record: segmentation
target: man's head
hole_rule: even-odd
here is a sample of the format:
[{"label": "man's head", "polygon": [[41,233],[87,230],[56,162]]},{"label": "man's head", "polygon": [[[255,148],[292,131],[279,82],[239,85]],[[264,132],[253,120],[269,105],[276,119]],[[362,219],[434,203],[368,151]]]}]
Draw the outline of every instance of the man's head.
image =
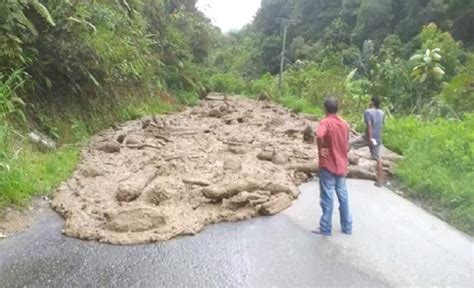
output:
[{"label": "man's head", "polygon": [[332,97],[327,97],[329,98],[326,98],[324,105],[326,113],[329,114],[337,114],[338,110],[338,102],[336,98]]},{"label": "man's head", "polygon": [[376,96],[372,96],[370,102],[370,107],[376,108],[379,109],[380,107],[380,99]]}]

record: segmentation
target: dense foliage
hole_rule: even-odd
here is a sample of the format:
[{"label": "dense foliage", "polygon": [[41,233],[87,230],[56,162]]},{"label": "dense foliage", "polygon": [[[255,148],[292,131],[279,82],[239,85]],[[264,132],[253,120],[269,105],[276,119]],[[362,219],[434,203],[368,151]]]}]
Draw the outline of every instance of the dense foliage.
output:
[{"label": "dense foliage", "polygon": [[5,73],[13,69],[24,68],[31,77],[31,90],[38,98],[66,103],[76,99],[84,100],[98,95],[109,94],[126,89],[164,88],[178,90],[197,91],[202,88],[200,72],[196,65],[203,61],[213,43],[215,31],[206,19],[194,6],[196,1],[171,0],[115,1],[41,0],[16,0],[2,2],[0,9],[8,12],[5,18],[0,18],[0,70]]},{"label": "dense foliage", "polygon": [[[285,19],[297,20],[289,24],[286,62],[292,70],[299,69],[310,72],[316,66],[323,71],[338,69],[336,82],[340,85],[341,74],[348,75],[351,70],[358,68],[353,80],[362,94],[376,94],[384,98],[391,110],[408,114],[413,112],[441,116],[459,117],[458,112],[465,112],[460,103],[473,96],[472,81],[466,76],[460,78],[459,73],[469,69],[474,45],[474,1],[424,0],[409,1],[389,0],[340,0],[336,1],[322,0],[264,0],[253,22],[238,33],[231,33],[219,42],[220,48],[213,52],[209,60],[216,72],[236,75],[248,81],[257,78],[266,73],[277,74],[280,68],[281,39]],[[455,100],[448,97],[439,97],[445,86],[449,86],[462,96]],[[428,63],[423,62],[428,51],[439,56]],[[338,96],[346,95],[339,90],[333,92]],[[312,73],[308,72],[306,79],[312,78]],[[418,53],[419,57],[410,58]],[[285,89],[285,93],[294,93]]]},{"label": "dense foliage", "polygon": [[77,151],[62,148],[59,152],[42,155],[30,150],[25,132],[34,129],[40,130],[61,143],[73,142],[86,139],[92,133],[116,122],[170,109],[170,105],[177,101],[186,104],[193,104],[199,95],[206,92],[207,74],[203,64],[219,32],[202,13],[195,8],[196,0],[7,0],[0,3],[0,204],[21,202],[28,194],[46,191],[68,174],[76,163]]}]

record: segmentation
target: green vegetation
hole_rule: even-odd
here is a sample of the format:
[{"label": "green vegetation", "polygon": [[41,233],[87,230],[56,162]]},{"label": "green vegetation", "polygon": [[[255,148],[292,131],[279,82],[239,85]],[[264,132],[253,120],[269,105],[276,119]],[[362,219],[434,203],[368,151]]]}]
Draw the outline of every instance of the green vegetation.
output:
[{"label": "green vegetation", "polygon": [[[313,114],[322,114],[315,107],[322,107],[324,97],[332,95],[340,99],[344,116],[355,124],[355,128],[362,131],[363,125],[361,116],[371,95],[377,95],[383,99],[383,108],[388,118],[385,133],[385,145],[406,156],[395,172],[397,177],[410,189],[410,196],[422,200],[439,211],[441,216],[470,234],[474,234],[473,149],[473,130],[472,113],[474,109],[474,75],[473,64],[474,32],[470,24],[474,18],[474,1],[434,0],[316,0],[264,0],[253,22],[238,33],[232,33],[220,40],[208,59],[216,80],[227,74],[227,82],[220,82],[219,91],[237,92],[233,89],[226,89],[226,83],[239,83],[239,93],[254,95],[264,92],[275,100],[298,111],[313,110]],[[282,19],[295,19],[288,29],[286,63],[281,92],[277,88],[283,26]]]},{"label": "green vegetation", "polygon": [[[0,205],[21,204],[30,196],[49,191],[70,174],[76,163],[80,147],[66,148],[70,144],[85,141],[94,133],[115,123],[176,109],[180,105],[193,105],[207,90],[208,75],[204,62],[218,32],[196,8],[193,0],[76,1],[52,0],[13,0],[0,2],[0,20]],[[40,130],[63,146],[58,151],[43,153],[30,146],[27,135],[31,129]]]},{"label": "green vegetation", "polygon": [[397,173],[401,180],[409,187],[409,195],[422,200],[426,202],[452,223],[464,230],[470,232],[474,231],[474,195],[473,191],[474,183],[474,123],[474,114],[469,114],[464,117],[463,121],[455,120],[448,120],[440,118],[432,121],[424,121],[411,117],[390,119],[385,131],[386,142],[389,147],[402,153],[405,158],[398,168]]},{"label": "green vegetation", "polygon": [[3,191],[0,195],[0,208],[8,204],[14,204],[21,205],[32,196],[47,193],[49,192],[70,175],[74,168],[78,159],[79,153],[77,148],[62,148],[55,152],[45,154],[36,152],[30,149],[19,152],[8,161],[0,171],[0,191]]}]

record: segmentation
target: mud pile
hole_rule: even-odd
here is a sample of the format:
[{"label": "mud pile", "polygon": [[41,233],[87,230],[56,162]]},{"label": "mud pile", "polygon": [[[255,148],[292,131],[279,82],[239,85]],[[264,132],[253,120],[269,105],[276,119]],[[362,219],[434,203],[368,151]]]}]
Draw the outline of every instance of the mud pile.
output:
[{"label": "mud pile", "polygon": [[[210,95],[198,106],[176,114],[155,117],[127,123],[117,129],[104,131],[93,137],[89,147],[83,151],[81,163],[71,178],[57,189],[51,206],[66,219],[64,234],[78,238],[116,244],[134,244],[167,240],[173,237],[198,233],[207,225],[224,221],[238,221],[261,215],[273,215],[289,207],[298,194],[297,185],[308,180],[317,170],[316,149],[309,126],[318,126],[314,117],[295,114],[275,104],[217,95]],[[370,162],[367,148],[351,153],[350,177],[374,179],[374,163]],[[389,159],[396,157],[393,153],[385,152]],[[388,172],[392,163],[388,160],[386,164]]]}]

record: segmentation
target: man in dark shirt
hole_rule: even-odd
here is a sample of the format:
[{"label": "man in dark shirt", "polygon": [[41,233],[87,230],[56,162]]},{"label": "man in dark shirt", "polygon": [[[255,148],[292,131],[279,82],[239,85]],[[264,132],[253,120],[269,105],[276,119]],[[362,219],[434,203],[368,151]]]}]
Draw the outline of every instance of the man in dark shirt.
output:
[{"label": "man in dark shirt", "polygon": [[384,123],[384,112],[380,108],[380,101],[377,96],[373,96],[369,104],[369,108],[364,113],[364,121],[366,125],[366,130],[364,135],[357,138],[351,141],[351,145],[354,149],[358,149],[364,147],[369,147],[372,159],[377,160],[377,180],[376,185],[380,187],[383,185],[384,181],[383,171],[382,156],[382,131]]},{"label": "man in dark shirt", "polygon": [[339,203],[340,217],[342,232],[348,234],[352,234],[352,217],[349,210],[348,196],[345,177],[348,171],[349,130],[348,124],[337,115],[338,109],[338,101],[332,98],[328,98],[325,102],[326,117],[320,121],[316,134],[319,154],[320,180],[320,203],[323,213],[320,220],[320,228],[311,232],[328,236],[331,236],[332,224],[333,196],[335,190]]}]

